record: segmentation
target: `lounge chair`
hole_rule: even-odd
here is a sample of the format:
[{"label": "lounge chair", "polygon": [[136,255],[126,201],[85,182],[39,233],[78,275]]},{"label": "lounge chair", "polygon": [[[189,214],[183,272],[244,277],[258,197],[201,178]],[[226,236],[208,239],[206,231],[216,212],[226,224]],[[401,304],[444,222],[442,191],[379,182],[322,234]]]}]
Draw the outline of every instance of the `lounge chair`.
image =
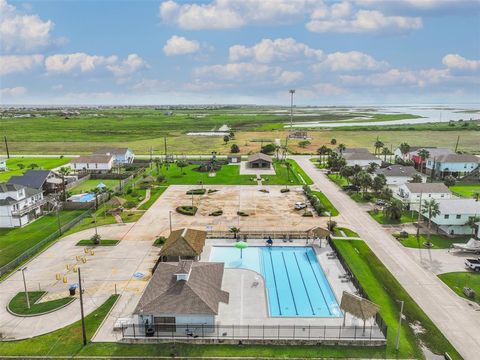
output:
[{"label": "lounge chair", "polygon": [[480,253],[480,240],[476,240],[472,238],[466,243],[454,243],[452,244],[452,248],[458,250],[468,252]]}]

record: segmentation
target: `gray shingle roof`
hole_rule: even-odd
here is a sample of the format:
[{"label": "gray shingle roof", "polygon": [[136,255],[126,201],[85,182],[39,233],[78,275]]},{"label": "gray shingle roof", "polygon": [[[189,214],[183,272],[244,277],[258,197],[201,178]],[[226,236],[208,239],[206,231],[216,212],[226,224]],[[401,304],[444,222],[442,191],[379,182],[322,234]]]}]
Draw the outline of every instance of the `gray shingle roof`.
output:
[{"label": "gray shingle roof", "polygon": [[480,163],[480,158],[474,155],[466,154],[444,154],[446,155],[441,155],[435,158],[436,163],[437,162],[458,163]]},{"label": "gray shingle roof", "polygon": [[404,185],[409,189],[410,193],[451,193],[451,192],[445,184],[441,183],[408,183]]},{"label": "gray shingle roof", "polygon": [[372,154],[368,152],[354,152],[352,153],[344,153],[343,156],[346,160],[364,160],[379,161],[380,159]]},{"label": "gray shingle roof", "polygon": [[268,155],[263,153],[256,153],[258,154],[253,154],[248,157],[248,162],[250,162],[255,161],[260,159],[271,163],[273,158]]},{"label": "gray shingle roof", "polygon": [[378,169],[376,170],[376,174],[384,174],[385,176],[406,177],[411,177],[415,174],[419,174],[421,173],[417,172],[413,166],[392,165],[385,168]]},{"label": "gray shingle roof", "polygon": [[8,183],[21,185],[27,187],[29,187],[37,189],[41,189],[51,172],[50,170],[29,170],[22,176],[13,176],[9,179]]},{"label": "gray shingle roof", "polygon": [[109,155],[91,155],[89,156],[82,156],[75,158],[70,161],[72,163],[109,163],[113,156]]},{"label": "gray shingle roof", "polygon": [[441,216],[445,214],[467,214],[476,215],[480,214],[480,202],[478,202],[473,199],[441,199],[438,200]]},{"label": "gray shingle roof", "polygon": [[15,184],[5,183],[0,183],[0,192],[2,193],[14,191],[17,191],[23,188],[24,186],[19,185]]},{"label": "gray shingle roof", "polygon": [[229,299],[229,293],[221,290],[224,268],[224,263],[204,262],[190,262],[191,268],[188,280],[177,280],[176,274],[182,271],[188,265],[181,263],[159,263],[134,312],[134,313],[153,314],[205,314],[214,315],[218,314],[219,302],[228,303]]}]

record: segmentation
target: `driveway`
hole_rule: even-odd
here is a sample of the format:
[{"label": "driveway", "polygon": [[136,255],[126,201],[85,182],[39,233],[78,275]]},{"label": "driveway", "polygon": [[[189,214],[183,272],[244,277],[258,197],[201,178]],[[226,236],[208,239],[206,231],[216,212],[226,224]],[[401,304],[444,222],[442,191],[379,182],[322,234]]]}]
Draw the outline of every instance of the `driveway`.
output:
[{"label": "driveway", "polygon": [[386,230],[359,207],[347,194],[342,191],[311,163],[308,156],[291,156],[305,171],[325,194],[349,223],[349,227],[359,233],[360,237],[368,244],[371,249],[442,332],[465,359],[477,359],[480,352],[480,312],[473,311],[466,301],[459,297],[440,280],[433,272],[423,267],[412,255],[409,249],[405,248],[394,239]]}]

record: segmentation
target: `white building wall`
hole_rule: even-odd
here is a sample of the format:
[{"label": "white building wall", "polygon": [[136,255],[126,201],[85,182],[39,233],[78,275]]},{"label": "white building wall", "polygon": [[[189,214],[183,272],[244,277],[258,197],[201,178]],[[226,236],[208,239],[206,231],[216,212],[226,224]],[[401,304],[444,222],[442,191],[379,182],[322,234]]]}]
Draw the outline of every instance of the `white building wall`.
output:
[{"label": "white building wall", "polygon": [[73,169],[78,170],[95,171],[108,171],[112,169],[112,165],[113,161],[112,161],[108,163],[73,163]]}]

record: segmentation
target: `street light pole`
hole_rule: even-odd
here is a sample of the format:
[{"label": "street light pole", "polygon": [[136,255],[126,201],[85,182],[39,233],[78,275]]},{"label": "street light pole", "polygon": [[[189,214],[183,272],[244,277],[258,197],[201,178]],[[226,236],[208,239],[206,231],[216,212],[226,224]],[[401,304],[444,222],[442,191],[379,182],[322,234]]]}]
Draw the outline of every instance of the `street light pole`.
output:
[{"label": "street light pole", "polygon": [[82,330],[83,342],[84,346],[87,345],[87,341],[85,323],[84,317],[83,298],[83,294],[81,278],[81,270],[79,266],[78,271],[79,286],[80,300],[81,320],[82,326]]},{"label": "street light pole", "polygon": [[290,118],[290,131],[293,127],[293,99],[295,91],[295,89],[290,89],[289,92],[291,95],[291,101]]},{"label": "street light pole", "polygon": [[31,308],[27,288],[25,276],[25,270],[27,270],[27,267],[25,267],[19,270],[22,272],[22,273],[24,285],[24,291],[25,291],[27,306],[29,310]]},{"label": "street light pole", "polygon": [[396,343],[396,350],[398,353],[399,348],[400,336],[401,327],[402,319],[403,315],[404,301],[398,300],[398,301],[401,305],[400,311],[398,328],[397,332]]}]

